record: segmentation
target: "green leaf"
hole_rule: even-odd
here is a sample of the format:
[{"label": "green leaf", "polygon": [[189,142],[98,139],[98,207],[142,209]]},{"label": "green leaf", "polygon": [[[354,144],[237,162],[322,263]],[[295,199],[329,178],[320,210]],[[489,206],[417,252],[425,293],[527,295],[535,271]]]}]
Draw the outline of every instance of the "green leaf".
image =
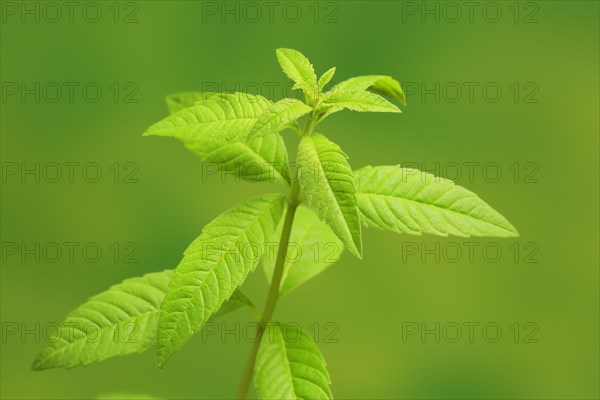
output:
[{"label": "green leaf", "polygon": [[[339,261],[344,248],[342,243],[331,230],[328,225],[321,221],[317,215],[308,207],[301,205],[297,210],[290,239],[290,245],[287,253],[280,292],[281,298],[305,282],[319,274],[331,265]],[[263,258],[263,267],[270,283],[272,277],[276,256],[278,252],[278,246],[275,246],[270,253]],[[281,233],[281,223],[275,237]]]},{"label": "green leaf", "polygon": [[331,91],[342,90],[369,90],[375,93],[381,94],[396,100],[402,104],[406,104],[406,98],[403,90],[399,82],[389,76],[379,75],[370,75],[364,76],[354,77],[341,82],[334,87]]},{"label": "green leaf", "polygon": [[[51,341],[40,353],[34,361],[32,368],[38,370],[62,367],[70,368],[87,365],[114,357],[140,353],[155,345],[157,323],[160,311],[160,307],[174,270],[166,270],[161,272],[147,274],[141,277],[130,278],[93,297],[68,315]],[[255,312],[253,303],[238,289],[213,317],[214,320],[243,307],[248,307]]]},{"label": "green leaf", "polygon": [[357,204],[354,178],[345,153],[334,143],[321,134],[315,133],[301,139],[298,152],[298,168],[299,182],[307,198],[308,203],[327,224],[353,254],[360,258],[362,254],[362,248],[361,227]]},{"label": "green leaf", "polygon": [[318,87],[319,91],[322,91],[326,85],[330,82],[335,73],[337,67],[333,67],[328,70],[319,78],[318,83]]},{"label": "green leaf", "polygon": [[260,116],[251,131],[248,137],[253,138],[279,132],[281,130],[288,124],[294,121],[304,115],[312,111],[312,108],[298,100],[294,99],[285,98],[269,106]]},{"label": "green leaf", "polygon": [[205,101],[220,95],[220,94],[212,92],[181,92],[166,96],[166,102],[170,113],[172,114],[182,110],[193,106],[197,103]]},{"label": "green leaf", "polygon": [[86,365],[113,357],[143,352],[152,346],[154,342],[160,306],[172,275],[172,269],[161,272],[147,274],[142,277],[130,278],[93,297],[69,314],[61,325],[55,338],[42,351],[34,361],[32,368],[38,370],[60,367],[69,368]]},{"label": "green leaf", "polygon": [[222,94],[171,115],[148,128],[144,135],[168,136],[177,138],[187,145],[192,146],[199,154],[204,155],[213,151],[225,144],[247,141],[249,132],[265,109],[272,103],[263,97],[239,93],[233,94]]},{"label": "green leaf", "polygon": [[305,56],[296,50],[283,48],[276,49],[276,53],[278,61],[284,73],[302,89],[306,95],[308,99],[313,99],[317,93],[317,78],[313,66]]},{"label": "green leaf", "polygon": [[279,222],[285,202],[285,195],[266,195],[238,205],[222,214],[206,226],[201,234],[187,249],[175,272],[162,305],[158,326],[157,349],[158,364],[162,368],[171,356],[181,348],[206,322],[234,292],[244,281],[249,272],[254,270],[262,255]]},{"label": "green leaf", "polygon": [[[146,135],[152,134],[176,137],[183,141],[187,148],[197,154],[207,162],[214,164],[221,170],[253,182],[264,181],[289,183],[287,150],[284,141],[276,135],[270,138],[249,140],[248,134],[260,115],[271,103],[262,97],[239,93],[235,94],[213,94],[208,94],[209,99],[175,113],[149,128]],[[188,92],[175,97],[182,102],[193,102],[207,93]]]},{"label": "green leaf", "polygon": [[377,94],[362,90],[333,90],[324,97],[322,105],[325,109],[330,107],[334,110],[331,111],[339,111],[345,108],[353,111],[364,112],[393,112],[400,113],[400,109]]},{"label": "green leaf", "polygon": [[473,236],[518,237],[518,232],[504,217],[473,193],[447,180],[413,169],[401,168],[397,166],[386,166],[374,167],[368,166],[355,172],[357,187],[357,197],[363,222],[367,225],[389,231],[419,235],[425,233],[443,236],[454,235],[465,237]]},{"label": "green leaf", "polygon": [[[280,135],[270,135],[243,142],[237,142],[225,145],[203,156],[204,161],[215,164],[219,170],[235,175],[247,181],[254,182],[264,181],[269,182],[276,182],[286,184],[290,182],[288,166],[288,155],[285,143]],[[192,151],[196,150],[192,147]]]},{"label": "green leaf", "polygon": [[329,386],[331,381],[326,368],[326,363],[323,356],[310,336],[293,325],[283,327],[278,324],[269,324],[263,335],[258,351],[255,365],[254,380],[259,398],[264,400],[297,399],[309,399],[313,400],[328,399],[334,399]]}]

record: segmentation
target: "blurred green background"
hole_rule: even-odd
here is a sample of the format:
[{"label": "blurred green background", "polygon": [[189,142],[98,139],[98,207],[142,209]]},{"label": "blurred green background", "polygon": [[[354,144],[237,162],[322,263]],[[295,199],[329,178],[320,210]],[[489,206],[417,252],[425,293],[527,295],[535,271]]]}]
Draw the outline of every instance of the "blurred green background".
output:
[{"label": "blurred green background", "polygon": [[[522,235],[516,240],[469,240],[400,236],[373,230],[366,231],[364,262],[345,254],[342,261],[280,302],[276,315],[281,321],[295,322],[317,335],[330,370],[334,396],[345,399],[594,399],[599,397],[598,151],[599,147],[599,3],[595,1],[479,2],[471,15],[465,3],[361,1],[276,3],[271,19],[267,3],[165,1],[78,3],[71,22],[65,5],[60,18],[42,2],[3,2],[1,34],[1,156],[3,165],[1,234],[3,243],[81,243],[71,263],[65,253],[58,262],[26,255],[25,261],[3,248],[1,275],[1,397],[8,399],[93,398],[100,394],[120,391],[148,393],[167,398],[230,398],[234,394],[251,344],[232,338],[225,344],[217,335],[197,336],[159,373],[152,352],[70,370],[30,371],[31,362],[44,343],[43,327],[62,318],[86,298],[128,277],[176,266],[186,246],[212,218],[243,199],[280,188],[274,185],[240,184],[213,175],[204,180],[202,162],[175,140],[140,136],[146,127],[166,115],[165,94],[219,85],[229,92],[240,88],[280,98],[293,93],[281,90],[287,82],[275,59],[275,47],[292,47],[309,56],[318,73],[337,65],[336,81],[357,75],[390,74],[405,83],[409,102],[402,115],[339,113],[320,128],[347,151],[354,169],[371,164],[423,163],[428,171],[447,176],[480,195],[514,224]],[[262,307],[268,285],[259,269],[245,283],[246,292]],[[52,184],[52,164],[79,161],[72,183],[64,166],[62,180]],[[97,184],[84,181],[80,166],[97,162],[103,174]],[[82,258],[81,247],[91,241],[103,249],[102,259],[94,263]],[[12,166],[32,168],[47,167],[37,183],[33,175],[8,174]],[[65,89],[55,103],[54,83],[76,82],[73,102]],[[228,330],[251,319],[240,311],[225,320]],[[438,322],[440,335],[407,335],[407,327],[434,329]],[[439,260],[427,252],[409,253],[416,246],[439,247]],[[39,103],[33,93],[22,98],[21,82],[34,89],[39,82]],[[455,323],[462,327],[463,337],[453,344]],[[480,243],[469,260],[466,241]],[[103,88],[99,101],[91,102],[96,86]],[[131,250],[137,249],[133,263],[122,262]],[[116,242],[121,250],[116,259],[110,246]],[[129,172],[138,183],[122,183]],[[476,324],[471,339],[466,323]],[[477,163],[471,177],[466,163]],[[288,134],[291,153],[296,140]],[[496,326],[503,331],[494,342]],[[120,173],[114,183],[114,163]],[[455,260],[456,247],[464,252]]]}]

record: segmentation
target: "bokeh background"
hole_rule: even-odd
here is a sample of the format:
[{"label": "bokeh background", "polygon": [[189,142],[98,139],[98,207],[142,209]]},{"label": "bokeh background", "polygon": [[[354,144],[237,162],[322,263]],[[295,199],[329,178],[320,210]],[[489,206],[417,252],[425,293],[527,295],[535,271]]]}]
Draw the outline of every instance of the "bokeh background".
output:
[{"label": "bokeh background", "polygon": [[[61,19],[41,2],[3,2],[1,34],[1,157],[4,168],[46,166],[64,162],[99,163],[103,176],[97,183],[86,183],[78,166],[70,183],[64,166],[61,181],[2,173],[2,243],[81,243],[71,263],[66,253],[57,261],[3,253],[1,272],[1,397],[7,399],[85,399],[112,392],[148,393],[165,398],[230,398],[234,394],[251,344],[230,335],[226,343],[217,335],[196,335],[162,372],[157,370],[152,352],[70,370],[30,371],[31,362],[44,343],[43,327],[62,318],[88,297],[125,278],[176,266],[185,248],[213,217],[245,198],[281,188],[274,185],[223,182],[220,176],[203,177],[203,163],[175,140],[140,136],[147,126],[166,115],[165,94],[218,86],[228,91],[239,89],[280,98],[294,94],[281,90],[287,82],[275,59],[275,47],[291,47],[306,53],[320,74],[333,65],[338,67],[334,81],[365,74],[389,74],[405,83],[409,102],[402,115],[339,113],[320,128],[347,151],[355,168],[371,164],[419,163],[431,172],[453,178],[488,201],[520,230],[518,239],[483,240],[400,236],[373,230],[365,231],[365,261],[358,261],[346,253],[341,262],[285,298],[276,312],[279,320],[298,323],[315,334],[327,360],[337,399],[596,399],[599,395],[598,153],[599,145],[599,2],[593,1],[478,2],[471,15],[463,3],[362,1],[276,3],[271,19],[267,3],[168,1],[78,3],[71,22],[64,5]],[[246,281],[245,290],[262,308],[268,285],[259,269]],[[96,242],[104,254],[95,264],[82,258],[81,245]],[[55,103],[51,83],[77,83],[72,102],[65,90]],[[87,100],[80,89],[92,81],[104,90],[97,102]],[[228,330],[252,319],[240,311],[225,320]],[[434,329],[439,322],[440,335],[407,335],[407,327]],[[40,101],[30,94],[21,99],[22,82],[29,88],[40,82]],[[415,246],[441,250],[434,254],[406,251]],[[39,23],[22,9],[39,7]],[[462,337],[453,344],[455,323],[463,327]],[[479,243],[470,260],[467,241]],[[295,138],[288,134],[290,153],[295,150]],[[117,241],[121,251],[116,257],[110,246]],[[468,322],[475,325],[473,338],[469,338]],[[471,177],[466,163],[477,163]],[[138,183],[123,183],[128,173]],[[123,262],[133,248],[133,263]],[[496,342],[494,327],[503,329]],[[114,183],[114,163],[120,174]]]}]

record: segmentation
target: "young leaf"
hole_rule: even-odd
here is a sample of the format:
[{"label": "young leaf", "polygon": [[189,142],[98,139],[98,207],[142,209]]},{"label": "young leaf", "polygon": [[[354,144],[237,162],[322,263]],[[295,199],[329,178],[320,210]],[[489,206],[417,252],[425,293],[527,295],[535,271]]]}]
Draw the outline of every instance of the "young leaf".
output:
[{"label": "young leaf", "polygon": [[283,329],[279,324],[269,324],[263,335],[259,348],[255,364],[254,381],[260,399],[299,399],[334,399],[329,386],[331,382],[323,356],[310,336],[293,325],[287,326]]},{"label": "young leaf", "polygon": [[158,325],[157,350],[158,365],[162,368],[171,356],[181,348],[193,334],[200,330],[210,316],[220,309],[222,305],[244,281],[249,272],[253,271],[279,222],[285,201],[285,195],[266,195],[238,205],[216,218],[203,229],[202,233],[187,249],[182,260],[176,270],[162,304]]},{"label": "young leaf", "polygon": [[330,82],[335,73],[337,67],[333,67],[328,70],[319,78],[318,83],[318,87],[319,91],[322,91],[326,85]]},{"label": "young leaf", "polygon": [[[308,207],[302,205],[297,210],[290,239],[290,244],[284,266],[284,270],[280,292],[280,297],[284,296],[300,285],[322,272],[328,267],[338,261],[344,249],[342,242],[335,236],[327,224],[321,221],[317,215]],[[271,253],[263,258],[263,266],[270,283],[272,277],[275,261],[275,256],[278,252],[278,246],[275,246]],[[282,231],[280,226],[278,232]],[[279,236],[276,232],[275,237]]]},{"label": "young leaf", "polygon": [[260,116],[249,134],[249,138],[253,138],[279,132],[281,130],[289,123],[312,111],[312,108],[298,100],[294,99],[285,98],[269,106]]},{"label": "young leaf", "polygon": [[166,101],[168,109],[171,114],[193,106],[197,103],[206,101],[222,94],[211,92],[181,92],[166,96]]},{"label": "young leaf", "polygon": [[[204,161],[215,164],[219,169],[227,173],[233,174],[247,181],[254,182],[264,181],[271,182],[276,182],[286,184],[290,182],[288,167],[288,153],[283,138],[279,135],[270,135],[243,142],[237,142],[225,145],[203,156]],[[192,146],[190,149],[195,150]]]},{"label": "young leaf", "polygon": [[406,104],[406,98],[403,90],[399,82],[389,76],[377,75],[371,75],[367,76],[362,76],[351,78],[341,82],[333,87],[332,92],[338,90],[368,90],[391,98],[403,104]]},{"label": "young leaf", "polygon": [[159,309],[173,273],[172,269],[161,272],[147,274],[142,277],[130,278],[93,297],[69,314],[59,329],[55,339],[43,349],[34,362],[32,368],[38,370],[60,367],[72,368],[97,362],[113,357],[143,352],[154,344]]},{"label": "young leaf", "polygon": [[298,150],[298,166],[299,182],[307,198],[308,203],[327,224],[353,254],[360,258],[362,254],[362,246],[361,227],[356,198],[356,192],[353,174],[347,160],[347,155],[334,143],[321,134],[316,133],[302,138]]},{"label": "young leaf", "polygon": [[377,94],[362,90],[333,90],[325,96],[322,106],[326,108],[331,107],[336,111],[346,108],[353,111],[366,112],[393,112],[400,113],[400,109]]},{"label": "young leaf", "polygon": [[365,224],[389,231],[419,235],[425,233],[443,236],[454,235],[465,237],[474,236],[513,237],[518,235],[516,229],[501,215],[473,193],[447,180],[413,169],[401,168],[397,166],[387,166],[373,167],[369,166],[355,172],[357,187],[357,196],[362,219]]},{"label": "young leaf", "polygon": [[305,56],[296,50],[283,48],[276,49],[276,53],[278,61],[284,73],[302,89],[306,95],[308,99],[313,99],[317,92],[317,78],[313,66]]},{"label": "young leaf", "polygon": [[189,145],[193,145],[196,151],[203,155],[215,150],[225,144],[236,142],[245,142],[251,129],[265,109],[269,107],[270,101],[261,96],[257,96],[240,93],[234,94],[222,94],[171,115],[148,128],[143,135],[172,136]]}]

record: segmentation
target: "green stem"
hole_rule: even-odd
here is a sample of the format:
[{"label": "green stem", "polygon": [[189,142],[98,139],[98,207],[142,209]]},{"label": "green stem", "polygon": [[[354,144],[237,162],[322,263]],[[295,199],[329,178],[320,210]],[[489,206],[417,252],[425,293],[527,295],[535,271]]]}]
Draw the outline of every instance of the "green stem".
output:
[{"label": "green stem", "polygon": [[[250,353],[240,384],[236,398],[239,400],[245,400],[251,383],[258,351],[263,334],[267,325],[271,321],[278,299],[283,275],[283,271],[296,211],[300,203],[299,200],[301,190],[297,175],[293,176],[286,214],[278,249],[278,252],[267,300],[259,325],[257,336]],[[314,110],[309,115],[304,131],[304,135],[311,135],[317,122]]]},{"label": "green stem", "polygon": [[241,400],[246,399],[253,374],[255,362],[262,336],[267,324],[271,321],[278,299],[283,275],[283,271],[291,234],[294,218],[299,202],[300,186],[295,178],[291,191],[281,237],[279,244],[278,253],[271,284],[266,304],[261,318],[259,324],[259,328],[257,336],[250,353],[240,384],[236,398]]},{"label": "green stem", "polygon": [[315,114],[316,110],[313,110],[310,114],[305,127],[304,135],[311,135],[316,125],[317,119]]},{"label": "green stem", "polygon": [[[283,271],[291,234],[294,217],[298,206],[298,198],[299,190],[292,191],[288,204],[285,220],[279,245],[279,249],[268,297],[259,325],[263,326],[270,322],[278,299],[283,275]],[[296,182],[293,187],[300,187]]]}]

